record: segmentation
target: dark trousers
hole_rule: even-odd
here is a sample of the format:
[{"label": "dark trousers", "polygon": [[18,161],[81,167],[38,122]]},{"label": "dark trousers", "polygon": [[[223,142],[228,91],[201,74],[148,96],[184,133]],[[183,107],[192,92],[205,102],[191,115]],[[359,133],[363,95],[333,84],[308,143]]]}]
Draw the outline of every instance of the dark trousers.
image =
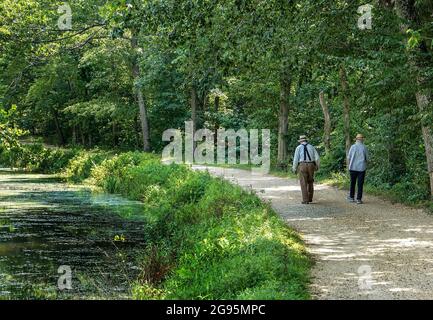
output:
[{"label": "dark trousers", "polygon": [[351,177],[350,186],[350,197],[354,199],[355,193],[355,187],[357,183],[358,185],[357,196],[357,200],[362,200],[363,192],[363,188],[365,177],[366,171],[361,171],[363,172],[357,171],[350,171],[350,179]]}]

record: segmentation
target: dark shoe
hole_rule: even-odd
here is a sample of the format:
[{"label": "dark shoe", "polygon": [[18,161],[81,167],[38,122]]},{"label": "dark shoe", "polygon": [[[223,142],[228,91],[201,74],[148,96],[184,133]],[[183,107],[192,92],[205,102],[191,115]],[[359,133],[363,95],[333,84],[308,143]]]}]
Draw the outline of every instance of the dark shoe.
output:
[{"label": "dark shoe", "polygon": [[309,202],[304,202],[303,200],[302,204],[309,204]]},{"label": "dark shoe", "polygon": [[348,195],[347,200],[349,202],[353,202],[351,203],[355,202],[355,199],[349,196]]},{"label": "dark shoe", "polygon": [[361,200],[357,200],[356,203],[359,204],[363,204],[363,201]]}]

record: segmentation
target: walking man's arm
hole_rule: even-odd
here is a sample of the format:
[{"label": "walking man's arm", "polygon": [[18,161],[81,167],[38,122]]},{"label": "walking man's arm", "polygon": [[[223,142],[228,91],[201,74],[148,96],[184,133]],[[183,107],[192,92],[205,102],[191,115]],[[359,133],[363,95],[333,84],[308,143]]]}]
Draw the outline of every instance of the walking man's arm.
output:
[{"label": "walking man's arm", "polygon": [[316,164],[316,169],[319,170],[320,168],[320,156],[316,148],[314,148],[314,160]]}]

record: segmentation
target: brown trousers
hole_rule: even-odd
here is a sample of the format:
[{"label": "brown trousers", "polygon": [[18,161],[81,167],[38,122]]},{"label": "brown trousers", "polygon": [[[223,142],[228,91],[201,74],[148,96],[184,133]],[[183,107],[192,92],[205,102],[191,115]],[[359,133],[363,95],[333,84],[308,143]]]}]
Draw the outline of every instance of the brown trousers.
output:
[{"label": "brown trousers", "polygon": [[314,189],[314,182],[315,164],[311,163],[300,163],[299,166],[299,173],[300,183],[302,194],[303,202],[311,202],[313,201]]}]

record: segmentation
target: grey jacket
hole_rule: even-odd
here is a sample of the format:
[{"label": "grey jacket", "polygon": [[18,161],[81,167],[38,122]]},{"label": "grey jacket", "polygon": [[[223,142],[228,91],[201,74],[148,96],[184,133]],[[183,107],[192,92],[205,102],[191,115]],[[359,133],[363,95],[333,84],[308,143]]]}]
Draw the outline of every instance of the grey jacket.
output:
[{"label": "grey jacket", "polygon": [[368,157],[368,151],[366,147],[362,142],[358,141],[353,145],[351,147],[348,156],[349,170],[352,171],[366,171],[367,167]]}]

